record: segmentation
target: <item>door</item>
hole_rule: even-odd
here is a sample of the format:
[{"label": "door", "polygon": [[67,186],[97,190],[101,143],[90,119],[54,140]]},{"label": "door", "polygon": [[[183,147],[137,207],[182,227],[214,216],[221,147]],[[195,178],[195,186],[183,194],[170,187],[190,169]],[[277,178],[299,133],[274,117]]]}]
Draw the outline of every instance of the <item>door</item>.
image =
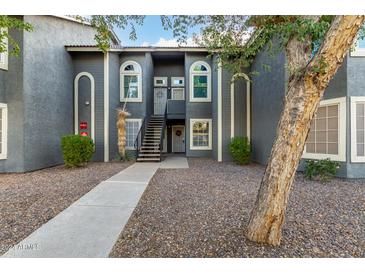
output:
[{"label": "door", "polygon": [[178,125],[180,126],[172,126],[172,152],[179,153],[179,152],[181,153],[185,152],[185,126]]},{"label": "door", "polygon": [[154,114],[157,115],[163,115],[165,111],[165,108],[167,100],[167,88],[154,88]]}]

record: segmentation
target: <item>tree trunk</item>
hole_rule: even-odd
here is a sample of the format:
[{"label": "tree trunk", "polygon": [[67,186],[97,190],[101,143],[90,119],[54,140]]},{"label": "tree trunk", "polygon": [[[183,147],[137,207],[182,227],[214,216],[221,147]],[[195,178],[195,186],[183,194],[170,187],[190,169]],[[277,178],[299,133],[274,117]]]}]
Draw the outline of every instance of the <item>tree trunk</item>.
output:
[{"label": "tree trunk", "polygon": [[126,156],[125,152],[126,140],[126,118],[131,115],[123,108],[124,109],[118,109],[117,111],[118,117],[117,121],[118,135],[118,150],[122,160],[125,160],[125,156]]},{"label": "tree trunk", "polygon": [[312,119],[330,79],[334,76],[351,46],[364,20],[364,16],[336,16],[333,21],[318,52],[308,65],[305,53],[309,53],[306,47],[307,42],[298,42],[295,38],[288,42],[286,51],[289,68],[303,68],[301,74],[294,73],[289,77],[288,89],[285,97],[283,110],[277,128],[276,138],[272,148],[271,153],[260,187],[256,202],[251,214],[246,234],[247,238],[253,241],[279,246],[281,238],[281,230],[284,220],[285,211],[291,187],[303,150]]}]

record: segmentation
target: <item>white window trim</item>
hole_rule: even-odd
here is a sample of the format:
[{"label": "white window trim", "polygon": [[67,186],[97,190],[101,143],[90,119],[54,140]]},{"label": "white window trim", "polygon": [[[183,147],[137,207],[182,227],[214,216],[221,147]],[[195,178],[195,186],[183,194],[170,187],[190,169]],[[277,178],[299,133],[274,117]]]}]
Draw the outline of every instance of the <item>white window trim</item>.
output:
[{"label": "white window trim", "polygon": [[7,144],[8,126],[8,113],[7,104],[1,103],[0,104],[0,111],[2,111],[2,138],[3,138],[1,143],[2,147],[0,156],[0,160],[8,159],[7,158]]},{"label": "white window trim", "polygon": [[[203,118],[205,119],[190,119],[190,150],[212,150],[212,119],[207,119]],[[209,124],[209,146],[201,147],[193,146],[193,124],[196,122],[208,122]]]},{"label": "white window trim", "polygon": [[[142,123],[142,119],[138,118],[128,118],[127,117],[126,122],[138,122],[139,126],[139,130],[141,127]],[[130,150],[136,150],[136,149],[133,145],[132,147],[126,146],[125,149]]]},{"label": "white window trim", "polygon": [[[207,63],[203,61],[195,61],[190,67],[190,71],[189,75],[190,79],[190,88],[189,86],[190,94],[190,102],[211,102],[211,69],[208,63]],[[194,95],[193,89],[194,83],[193,78],[194,80],[194,76],[204,76],[206,75],[207,77],[207,98],[195,98]],[[198,65],[204,65],[207,69],[207,71],[202,72],[197,72],[193,71],[193,68]]]},{"label": "white window trim", "polygon": [[[185,86],[185,82],[184,77],[171,77],[171,86],[174,87],[183,87]],[[182,84],[176,84],[172,83],[175,81],[174,80],[182,80]]]},{"label": "white window trim", "polygon": [[[157,87],[167,87],[168,85],[168,77],[154,77],[154,86]],[[163,82],[162,84],[158,84],[157,82],[158,80],[162,80]]]},{"label": "white window trim", "polygon": [[90,82],[91,92],[90,90],[91,100],[91,105],[90,103],[91,111],[91,122],[90,127],[91,133],[91,137],[95,142],[95,81],[93,75],[88,72],[81,72],[75,77],[74,84],[74,130],[76,135],[79,134],[79,119],[78,115],[79,111],[78,104],[79,86],[79,82],[80,78],[85,77],[89,78]]},{"label": "white window trim", "polygon": [[356,133],[356,103],[359,102],[365,102],[365,96],[352,96],[354,97],[350,97],[351,125],[351,137],[350,135],[351,143],[351,162],[358,163],[365,162],[365,156],[357,156],[357,152]]},{"label": "white window trim", "polygon": [[[8,40],[6,37],[4,43],[5,44],[7,48],[6,52],[4,52],[0,53],[0,69],[4,70],[8,70]],[[3,28],[2,30],[1,28],[1,31],[5,30],[5,32],[8,32],[7,28]]]},{"label": "white window trim", "polygon": [[[184,101],[185,99],[185,89],[182,87],[175,87],[171,88],[171,98],[170,100]],[[183,99],[174,99],[174,91],[178,89],[182,89],[183,91]]]},{"label": "white window trim", "polygon": [[[120,101],[123,102],[142,102],[142,69],[140,65],[137,62],[133,61],[126,61],[121,65],[120,70]],[[124,93],[124,76],[126,75],[133,76],[137,76],[138,84],[138,97],[136,98],[125,98]],[[129,65],[133,65],[137,70],[138,71],[128,72],[124,71],[124,68]]]},{"label": "white window trim", "polygon": [[325,100],[320,101],[320,106],[326,106],[339,104],[339,131],[338,154],[336,155],[331,154],[309,153],[306,152],[306,145],[302,157],[302,158],[307,159],[314,159],[319,160],[328,158],[333,161],[344,162],[346,161],[346,97],[340,97],[342,98],[337,98]]}]

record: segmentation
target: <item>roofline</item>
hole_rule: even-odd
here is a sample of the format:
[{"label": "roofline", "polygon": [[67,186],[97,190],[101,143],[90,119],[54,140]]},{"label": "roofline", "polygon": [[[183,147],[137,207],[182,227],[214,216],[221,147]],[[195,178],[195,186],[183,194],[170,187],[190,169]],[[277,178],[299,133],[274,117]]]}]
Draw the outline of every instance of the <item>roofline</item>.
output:
[{"label": "roofline", "polygon": [[[110,52],[167,52],[207,52],[209,51],[205,48],[201,47],[127,47],[113,48],[113,47],[108,50]],[[84,51],[89,52],[101,52],[100,48],[96,46],[65,46],[67,51],[72,52],[80,52]]]},{"label": "roofline", "polygon": [[[73,17],[65,15],[52,15],[50,16],[66,20],[73,22],[80,23],[78,24],[86,25],[92,27],[91,23],[86,20],[83,21]],[[110,28],[111,35],[112,33],[113,38],[118,45],[121,41],[117,35],[112,28],[111,30]]]}]

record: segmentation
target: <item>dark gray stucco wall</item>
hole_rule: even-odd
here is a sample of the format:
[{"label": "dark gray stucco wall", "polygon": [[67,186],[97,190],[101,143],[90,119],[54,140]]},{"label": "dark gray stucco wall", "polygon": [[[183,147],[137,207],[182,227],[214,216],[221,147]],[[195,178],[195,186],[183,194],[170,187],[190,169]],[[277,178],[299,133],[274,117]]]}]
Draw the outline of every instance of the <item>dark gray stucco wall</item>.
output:
[{"label": "dark gray stucco wall", "polygon": [[[88,72],[94,77],[95,83],[95,152],[93,160],[98,161],[104,161],[104,57],[102,53],[92,52],[82,52],[78,53],[74,52],[76,53],[72,53],[73,65],[73,73],[72,80],[81,72]],[[73,99],[68,103],[67,108],[73,108]],[[71,131],[70,133],[74,132],[73,123],[73,119],[72,117]],[[110,112],[110,117],[112,117],[112,112]],[[84,92],[81,89],[80,92]]]},{"label": "dark gray stucco wall", "polygon": [[[216,72],[213,66],[213,62],[211,58],[207,58],[207,55],[202,53],[193,53],[187,52],[185,55],[185,76],[186,86],[185,90],[186,106],[186,155],[189,157],[213,157],[213,150],[190,150],[190,119],[199,118],[205,118],[212,119],[212,105],[216,104],[214,101],[214,86],[213,84],[216,80]],[[190,66],[197,61],[205,61],[210,65],[212,74],[211,80],[212,82],[212,102],[190,102],[189,98],[190,96],[189,83],[190,79],[189,74]],[[216,124],[213,119],[212,123],[213,135],[213,141],[212,148],[216,147],[215,143],[216,138],[214,133],[216,129]]]},{"label": "dark gray stucco wall", "polygon": [[60,146],[60,140],[62,135],[73,133],[73,70],[71,57],[65,50],[64,45],[73,44],[94,43],[94,30],[90,27],[74,22],[50,16],[24,16],[24,20],[34,26],[34,32],[24,32],[24,65],[23,69],[24,97],[24,171],[32,170],[59,164],[63,162]]},{"label": "dark gray stucco wall", "polygon": [[19,172],[24,171],[24,130],[23,126],[24,120],[24,114],[23,83],[23,63],[24,59],[23,46],[23,32],[14,30],[10,30],[9,33],[20,46],[20,54],[18,57],[10,55],[8,58],[8,70],[0,70],[0,103],[7,103],[8,113],[7,159],[0,160],[0,172]]},{"label": "dark gray stucco wall", "polygon": [[110,160],[117,159],[119,158],[118,149],[118,136],[116,122],[117,124],[117,108],[121,107],[120,98],[120,76],[119,71],[120,67],[119,62],[119,54],[111,52],[109,55],[109,101],[110,105],[109,110],[109,154]]},{"label": "dark gray stucco wall", "polygon": [[347,93],[348,97],[347,108],[347,178],[365,178],[365,163],[351,163],[351,138],[356,138],[355,136],[351,136],[351,107],[350,100],[351,96],[365,96],[365,83],[364,79],[365,73],[365,57],[352,57],[348,55],[347,58]]},{"label": "dark gray stucco wall", "polygon": [[[246,102],[247,94],[247,81],[241,78],[237,80],[236,79],[234,86],[234,132],[235,136],[247,136],[247,100]],[[248,73],[247,70],[246,73]]]},{"label": "dark gray stucco wall", "polygon": [[145,99],[146,111],[146,116],[148,117],[153,114],[153,95],[154,97],[153,90],[153,86],[154,66],[154,62],[151,53],[146,53],[145,56],[145,79],[146,95]]},{"label": "dark gray stucco wall", "polygon": [[[265,165],[269,156],[274,139],[276,135],[276,128],[282,109],[284,96],[286,87],[285,55],[283,52],[271,57],[267,51],[263,51],[258,53],[254,62],[250,70],[259,73],[252,77],[252,96],[251,100],[252,104],[251,109],[252,113],[251,117],[252,125],[251,123],[252,149],[252,157],[254,161]],[[263,64],[269,65],[270,69],[269,71],[264,69]]]}]

